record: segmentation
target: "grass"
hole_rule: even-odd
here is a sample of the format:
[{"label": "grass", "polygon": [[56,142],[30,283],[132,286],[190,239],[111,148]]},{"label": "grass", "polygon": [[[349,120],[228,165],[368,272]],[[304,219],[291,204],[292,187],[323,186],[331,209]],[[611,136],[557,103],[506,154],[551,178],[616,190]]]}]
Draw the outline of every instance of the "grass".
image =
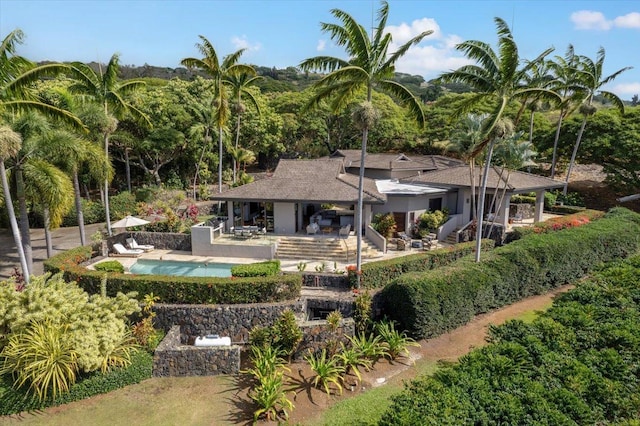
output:
[{"label": "grass", "polygon": [[550,308],[553,304],[553,300],[550,300],[543,306],[539,309],[525,312],[524,313],[513,318],[514,319],[520,320],[526,323],[530,323],[534,321],[540,314]]}]

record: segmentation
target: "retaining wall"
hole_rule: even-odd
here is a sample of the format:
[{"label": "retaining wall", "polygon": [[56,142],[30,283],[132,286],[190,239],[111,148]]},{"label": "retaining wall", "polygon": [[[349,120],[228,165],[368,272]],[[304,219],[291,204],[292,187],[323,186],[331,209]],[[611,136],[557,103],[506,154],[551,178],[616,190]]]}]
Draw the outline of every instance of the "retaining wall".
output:
[{"label": "retaining wall", "polygon": [[168,377],[201,376],[239,373],[240,367],[240,347],[233,345],[229,347],[198,347],[190,345],[184,345],[181,340],[180,326],[176,325],[171,328],[154,353],[153,362],[153,377]]}]

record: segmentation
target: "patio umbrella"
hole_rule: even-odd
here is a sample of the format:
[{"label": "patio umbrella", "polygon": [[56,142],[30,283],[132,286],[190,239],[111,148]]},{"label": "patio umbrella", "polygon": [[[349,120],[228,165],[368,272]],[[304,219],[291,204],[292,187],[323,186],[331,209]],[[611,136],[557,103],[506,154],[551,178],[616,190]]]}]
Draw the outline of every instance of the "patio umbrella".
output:
[{"label": "patio umbrella", "polygon": [[118,221],[114,222],[111,226],[114,228],[126,228],[145,225],[151,223],[147,220],[132,216],[129,215],[124,218]]}]

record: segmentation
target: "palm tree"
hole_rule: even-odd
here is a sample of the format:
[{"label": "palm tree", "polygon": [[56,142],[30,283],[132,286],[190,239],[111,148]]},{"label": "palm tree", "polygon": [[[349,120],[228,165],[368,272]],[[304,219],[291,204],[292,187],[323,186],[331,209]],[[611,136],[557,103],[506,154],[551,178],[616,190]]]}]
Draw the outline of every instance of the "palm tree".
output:
[{"label": "palm tree", "polygon": [[322,30],[330,34],[332,40],[337,44],[344,47],[349,56],[348,60],[326,56],[317,56],[305,60],[299,65],[303,71],[318,70],[329,73],[314,85],[316,92],[306,109],[318,107],[324,100],[330,100],[333,112],[343,110],[362,90],[366,91],[365,101],[361,104],[359,116],[364,119],[361,126],[362,135],[361,158],[359,176],[356,224],[357,246],[357,272],[361,269],[363,194],[364,175],[368,133],[374,123],[376,114],[371,105],[372,92],[375,88],[393,96],[407,108],[420,125],[424,125],[424,116],[420,101],[404,86],[392,80],[395,70],[395,63],[414,45],[421,41],[433,31],[424,31],[401,46],[394,52],[389,54],[388,50],[393,38],[385,29],[389,11],[388,3],[383,1],[377,15],[378,22],[370,38],[364,26],[356,22],[352,16],[339,9],[332,9],[331,13],[340,23],[321,23]]},{"label": "palm tree", "polygon": [[99,181],[103,181],[113,175],[113,169],[99,146],[77,135],[64,130],[56,130],[44,136],[41,146],[42,157],[47,158],[70,176],[73,184],[73,191],[81,245],[85,247],[87,243],[84,225],[84,217],[82,207],[79,180],[79,172],[84,164],[91,177]]},{"label": "palm tree", "polygon": [[[253,94],[248,88],[262,77],[255,75],[255,71],[252,67],[253,73],[241,72],[231,74],[226,77],[229,87],[231,88],[232,96],[236,101],[234,107],[237,121],[236,126],[235,150],[237,151],[239,145],[241,117],[245,110],[245,108],[242,102],[242,94],[246,95],[250,102],[255,108],[259,116],[260,114],[260,109],[257,100]],[[236,158],[233,156],[233,182],[236,183],[236,170],[237,172]]]},{"label": "palm tree", "polygon": [[222,190],[222,168],[223,146],[223,133],[230,116],[230,112],[228,104],[229,100],[229,94],[227,88],[232,85],[228,80],[229,76],[236,74],[240,74],[255,75],[255,71],[251,66],[240,64],[238,62],[245,49],[241,49],[229,55],[225,56],[221,64],[218,58],[218,55],[215,49],[208,39],[200,34],[201,43],[197,43],[196,47],[203,56],[203,58],[184,58],[180,63],[190,69],[198,69],[206,73],[213,79],[214,85],[214,101],[212,105],[212,112],[218,132],[219,146],[218,189],[221,194]]},{"label": "palm tree", "polygon": [[5,160],[16,156],[20,149],[22,142],[21,136],[9,127],[4,125],[0,127],[0,177],[2,184],[4,199],[4,203],[8,213],[16,248],[17,248],[24,278],[27,283],[29,282],[29,269],[22,244],[21,237],[14,210],[5,166]]},{"label": "palm tree", "polygon": [[593,99],[596,94],[601,96],[606,100],[610,102],[624,115],[624,105],[621,99],[612,92],[601,90],[603,86],[611,82],[622,73],[633,67],[624,67],[606,77],[602,75],[605,56],[605,51],[602,47],[598,50],[595,62],[592,59],[585,56],[580,56],[578,63],[578,80],[586,95],[586,98],[580,107],[580,111],[583,115],[583,120],[577,136],[567,172],[563,194],[566,195],[571,172],[575,161],[585,127],[589,116],[595,113],[596,109],[593,103]]},{"label": "palm tree", "polygon": [[575,101],[582,98],[582,88],[576,84],[577,66],[578,56],[576,56],[572,45],[569,45],[564,57],[556,56],[554,61],[549,61],[549,65],[554,77],[551,87],[560,96],[559,109],[559,115],[554,139],[550,177],[553,179],[555,175],[557,163],[557,150],[560,133],[563,120],[572,113],[575,108],[579,103]]},{"label": "palm tree", "polygon": [[458,153],[462,160],[468,163],[470,176],[471,188],[471,205],[472,219],[476,220],[477,216],[477,212],[475,204],[475,167],[476,159],[473,153],[477,145],[482,141],[483,137],[481,131],[483,123],[488,117],[488,114],[467,114],[458,124],[452,133],[447,148],[450,151]]},{"label": "palm tree", "polygon": [[[105,157],[109,159],[109,137],[117,128],[117,119],[122,119],[126,114],[130,114],[136,119],[151,124],[145,114],[134,106],[124,98],[128,94],[134,92],[145,85],[144,81],[133,80],[121,82],[118,80],[119,62],[119,55],[114,53],[104,71],[101,66],[98,73],[84,63],[76,62],[72,64],[72,73],[76,82],[69,87],[70,92],[87,98],[101,106],[105,115],[111,119],[111,125],[105,127],[103,135]],[[105,215],[108,235],[112,235],[108,194],[109,184],[109,179],[104,180],[104,199]]]},{"label": "palm tree", "polygon": [[520,58],[518,54],[518,47],[508,26],[501,18],[495,18],[498,37],[498,53],[494,51],[489,44],[475,40],[464,41],[455,47],[477,63],[472,65],[467,65],[439,77],[440,81],[447,83],[465,83],[476,91],[457,108],[457,114],[463,114],[484,103],[492,106],[492,111],[489,117],[484,123],[482,131],[484,138],[478,145],[473,153],[474,156],[486,149],[487,150],[478,203],[478,222],[476,234],[476,262],[480,262],[480,247],[482,235],[482,224],[484,213],[484,203],[487,187],[487,179],[496,140],[509,134],[509,125],[501,124],[506,107],[513,101],[525,99],[532,96],[546,96],[554,98],[556,94],[547,89],[536,87],[532,88],[522,85],[526,75],[532,67],[554,50],[551,48],[547,49],[532,61],[528,61],[520,68]]},{"label": "palm tree", "polygon": [[[50,64],[39,66],[16,54],[16,46],[22,43],[24,35],[21,30],[14,30],[5,37],[0,44],[0,113],[9,112],[14,116],[23,112],[32,111],[38,111],[48,118],[65,122],[79,128],[83,127],[79,120],[69,112],[43,102],[36,98],[31,91],[31,84],[46,76],[54,76],[69,69],[66,65],[58,64]],[[17,140],[14,133],[7,124],[0,121],[0,125],[3,129],[2,133],[0,166],[2,174],[4,197],[16,243],[25,279],[28,283],[30,271],[11,200],[8,183],[6,179],[4,161],[16,156],[20,150],[22,138],[19,134]]]}]

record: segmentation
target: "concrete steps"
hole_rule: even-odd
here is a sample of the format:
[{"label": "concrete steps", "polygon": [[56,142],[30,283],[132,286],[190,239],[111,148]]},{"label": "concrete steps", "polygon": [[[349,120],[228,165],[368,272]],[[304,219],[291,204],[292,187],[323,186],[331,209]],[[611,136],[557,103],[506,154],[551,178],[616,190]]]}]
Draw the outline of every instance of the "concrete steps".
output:
[{"label": "concrete steps", "polygon": [[457,232],[462,228],[456,228],[453,232],[448,235],[447,236],[444,241],[441,242],[451,245],[453,245],[457,244],[456,237],[457,239]]},{"label": "concrete steps", "polygon": [[[293,236],[291,237],[280,237],[276,254],[278,259],[322,260],[344,262],[355,262],[356,255],[357,241],[356,236],[351,236],[347,238],[340,238],[336,236],[322,236],[304,237]],[[363,237],[362,254],[362,258],[369,258],[381,256],[381,252],[372,244]]]}]

